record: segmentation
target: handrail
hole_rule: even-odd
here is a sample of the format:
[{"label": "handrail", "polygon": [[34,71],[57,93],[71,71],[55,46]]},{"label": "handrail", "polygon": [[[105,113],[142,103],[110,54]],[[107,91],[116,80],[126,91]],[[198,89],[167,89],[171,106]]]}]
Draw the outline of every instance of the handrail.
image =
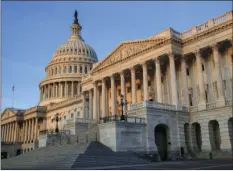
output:
[{"label": "handrail", "polygon": [[102,117],[100,119],[100,123],[115,122],[124,122],[128,123],[141,124],[145,124],[145,118],[136,117],[128,116],[124,116],[124,120],[121,120],[121,115],[112,115],[114,116],[110,116]]}]

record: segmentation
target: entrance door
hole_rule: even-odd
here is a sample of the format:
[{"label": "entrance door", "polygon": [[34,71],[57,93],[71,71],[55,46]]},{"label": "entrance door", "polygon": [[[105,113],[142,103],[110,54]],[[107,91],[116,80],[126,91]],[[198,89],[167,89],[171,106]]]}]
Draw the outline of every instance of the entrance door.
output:
[{"label": "entrance door", "polygon": [[165,161],[163,160],[167,160],[167,146],[168,144],[167,139],[167,135],[166,126],[161,124],[159,124],[159,125],[155,127],[155,143],[157,147],[158,153],[161,159],[161,160]]},{"label": "entrance door", "polygon": [[1,152],[1,159],[6,159],[7,157],[7,152]]}]

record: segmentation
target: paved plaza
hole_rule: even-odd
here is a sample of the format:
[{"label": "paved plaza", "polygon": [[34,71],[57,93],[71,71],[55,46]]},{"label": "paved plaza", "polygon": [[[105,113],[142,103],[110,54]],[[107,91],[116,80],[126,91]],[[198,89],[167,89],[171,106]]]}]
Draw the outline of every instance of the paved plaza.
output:
[{"label": "paved plaza", "polygon": [[98,169],[105,170],[233,170],[233,160],[231,159],[226,159],[222,160],[198,160],[178,161],[173,161],[157,162],[149,164],[138,165],[118,166],[99,167],[91,168],[86,168],[84,169],[100,170]]}]

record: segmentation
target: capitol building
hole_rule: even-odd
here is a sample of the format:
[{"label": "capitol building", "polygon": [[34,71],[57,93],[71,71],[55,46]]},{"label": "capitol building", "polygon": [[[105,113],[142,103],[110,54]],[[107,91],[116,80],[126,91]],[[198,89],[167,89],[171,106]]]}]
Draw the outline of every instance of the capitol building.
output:
[{"label": "capitol building", "polygon": [[233,62],[232,39],[232,10],[221,15],[211,19],[182,32],[177,31],[170,27],[145,39],[123,41],[105,57],[99,61],[95,51],[85,40],[81,35],[81,27],[77,12],[75,12],[73,23],[70,27],[71,33],[67,41],[55,50],[52,59],[45,68],[46,76],[39,82],[40,98],[38,105],[28,109],[22,110],[14,108],[6,108],[1,115],[1,127],[2,157],[7,158],[30,152],[38,148],[49,146],[56,142],[58,135],[66,137],[78,142],[83,141],[97,141],[110,148],[114,151],[131,151],[158,154],[160,159],[177,158],[183,155],[195,155],[200,158],[207,156],[211,153],[217,156],[231,156],[233,144],[232,131],[233,120],[232,113],[232,66]]}]

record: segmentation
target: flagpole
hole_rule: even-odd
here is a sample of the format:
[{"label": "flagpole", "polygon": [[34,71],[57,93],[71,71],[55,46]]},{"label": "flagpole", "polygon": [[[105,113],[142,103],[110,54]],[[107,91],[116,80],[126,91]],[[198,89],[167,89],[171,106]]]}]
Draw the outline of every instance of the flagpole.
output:
[{"label": "flagpole", "polygon": [[12,88],[13,94],[12,105],[12,109],[14,106],[14,86]]}]

